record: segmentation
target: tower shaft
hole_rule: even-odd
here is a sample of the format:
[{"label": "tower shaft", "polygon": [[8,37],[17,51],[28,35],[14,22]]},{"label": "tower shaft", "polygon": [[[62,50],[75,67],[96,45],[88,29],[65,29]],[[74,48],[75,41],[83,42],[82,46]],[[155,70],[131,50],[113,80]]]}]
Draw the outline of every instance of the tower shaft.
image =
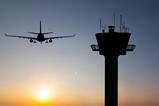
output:
[{"label": "tower shaft", "polygon": [[105,56],[105,106],[118,106],[118,56],[113,56],[114,55],[110,56]]}]

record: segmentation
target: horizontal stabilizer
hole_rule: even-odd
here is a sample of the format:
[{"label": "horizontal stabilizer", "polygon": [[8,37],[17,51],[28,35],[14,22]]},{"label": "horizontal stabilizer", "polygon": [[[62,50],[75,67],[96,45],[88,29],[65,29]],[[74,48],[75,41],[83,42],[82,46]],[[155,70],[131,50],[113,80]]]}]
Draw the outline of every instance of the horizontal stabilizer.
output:
[{"label": "horizontal stabilizer", "polygon": [[44,32],[46,33],[41,33],[44,34],[52,34],[54,32]]},{"label": "horizontal stabilizer", "polygon": [[33,32],[29,32],[27,33],[34,34],[38,34],[40,33]]}]

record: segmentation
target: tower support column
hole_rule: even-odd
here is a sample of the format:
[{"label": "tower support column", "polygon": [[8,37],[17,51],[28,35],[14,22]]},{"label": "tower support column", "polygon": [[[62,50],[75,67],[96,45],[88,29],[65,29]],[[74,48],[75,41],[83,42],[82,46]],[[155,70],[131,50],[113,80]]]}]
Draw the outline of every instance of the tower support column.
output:
[{"label": "tower support column", "polygon": [[105,56],[105,106],[118,106],[118,56],[117,56],[111,55],[113,56]]}]

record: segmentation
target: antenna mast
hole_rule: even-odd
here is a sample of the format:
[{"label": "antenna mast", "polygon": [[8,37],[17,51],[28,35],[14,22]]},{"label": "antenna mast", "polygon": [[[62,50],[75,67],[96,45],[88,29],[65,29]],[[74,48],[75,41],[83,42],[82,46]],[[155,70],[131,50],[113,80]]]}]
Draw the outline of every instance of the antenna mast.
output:
[{"label": "antenna mast", "polygon": [[122,30],[122,15],[120,13],[120,33]]},{"label": "antenna mast", "polygon": [[101,17],[100,20],[100,32],[102,32],[102,26]]},{"label": "antenna mast", "polygon": [[114,27],[115,25],[115,13],[114,12],[113,17],[114,21],[113,19],[114,22]]}]

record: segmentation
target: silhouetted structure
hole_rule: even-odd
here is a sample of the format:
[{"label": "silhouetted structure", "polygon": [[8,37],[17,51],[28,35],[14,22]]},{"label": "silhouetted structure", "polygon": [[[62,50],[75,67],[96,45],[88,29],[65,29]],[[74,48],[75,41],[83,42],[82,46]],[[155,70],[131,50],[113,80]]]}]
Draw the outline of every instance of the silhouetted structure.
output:
[{"label": "silhouetted structure", "polygon": [[126,51],[133,51],[135,47],[135,45],[128,45],[129,40],[131,33],[125,32],[114,32],[115,26],[109,26],[109,31],[107,32],[106,33],[104,29],[102,32],[103,33],[96,33],[96,37],[98,45],[91,45],[92,50],[95,51],[99,51],[100,55],[104,55],[105,57],[105,106],[118,106],[118,56],[122,55],[126,55]]}]

